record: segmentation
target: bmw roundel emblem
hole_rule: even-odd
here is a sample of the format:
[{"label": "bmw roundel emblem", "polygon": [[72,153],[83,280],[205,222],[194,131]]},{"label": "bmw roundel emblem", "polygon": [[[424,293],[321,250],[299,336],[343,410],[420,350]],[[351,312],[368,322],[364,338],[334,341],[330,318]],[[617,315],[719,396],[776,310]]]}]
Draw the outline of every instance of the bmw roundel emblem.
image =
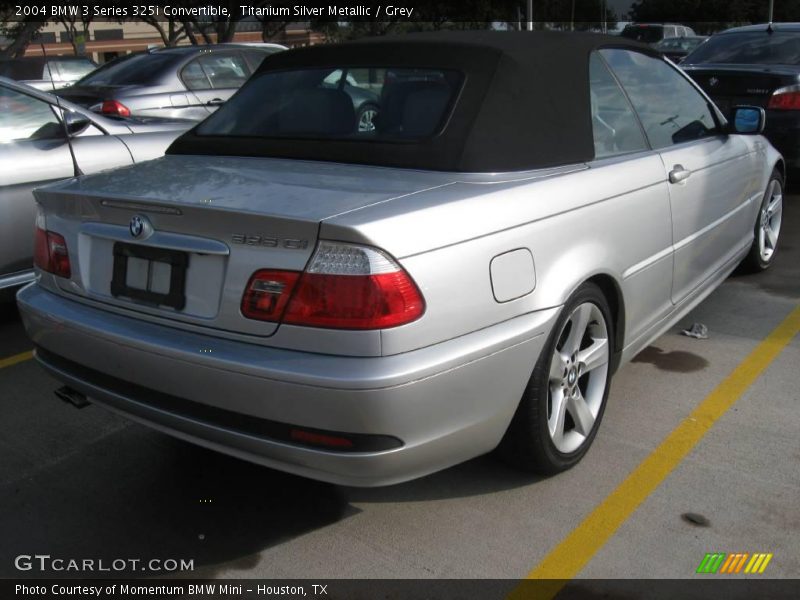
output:
[{"label": "bmw roundel emblem", "polygon": [[150,228],[149,224],[146,218],[139,215],[135,215],[131,220],[129,224],[129,229],[130,233],[133,238],[141,238]]}]

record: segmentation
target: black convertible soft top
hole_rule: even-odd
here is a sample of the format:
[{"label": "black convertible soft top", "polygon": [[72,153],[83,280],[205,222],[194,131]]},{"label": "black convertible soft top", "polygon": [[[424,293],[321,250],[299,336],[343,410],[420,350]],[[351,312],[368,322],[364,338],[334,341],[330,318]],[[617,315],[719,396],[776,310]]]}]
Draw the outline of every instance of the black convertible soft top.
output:
[{"label": "black convertible soft top", "polygon": [[594,157],[589,85],[589,55],[599,48],[632,48],[651,55],[658,54],[646,45],[612,36],[582,33],[477,31],[423,33],[367,39],[335,45],[314,46],[275,54],[266,59],[252,79],[266,72],[300,68],[380,66],[455,69],[464,74],[463,87],[448,120],[437,136],[411,142],[334,139],[270,138],[198,135],[196,127],[177,139],[166,153],[277,157],[447,171],[498,172],[524,170],[589,161]]}]

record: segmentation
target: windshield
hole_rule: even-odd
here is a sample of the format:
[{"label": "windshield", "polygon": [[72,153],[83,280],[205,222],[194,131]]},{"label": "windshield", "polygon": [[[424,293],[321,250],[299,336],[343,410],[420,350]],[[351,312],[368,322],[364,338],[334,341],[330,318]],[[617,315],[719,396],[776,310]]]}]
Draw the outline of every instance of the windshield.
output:
[{"label": "windshield", "polygon": [[668,38],[654,45],[657,50],[664,51],[690,51],[699,45],[703,40],[703,38],[694,38],[681,37],[677,38]]},{"label": "windshield", "polygon": [[796,65],[800,64],[800,34],[791,32],[776,32],[769,34],[764,31],[753,31],[712,36],[707,42],[699,46],[684,62],[688,64],[710,63],[733,64],[771,64]]},{"label": "windshield", "polygon": [[653,43],[662,39],[663,35],[663,26],[641,25],[629,25],[625,27],[620,35],[625,38],[646,43]]},{"label": "windshield", "polygon": [[168,66],[175,64],[180,60],[180,56],[172,54],[144,53],[146,54],[134,54],[121,57],[103,65],[85,77],[76,82],[75,86],[97,86],[138,85],[150,83],[158,78]]},{"label": "windshield", "polygon": [[336,67],[270,71],[256,75],[230,100],[196,129],[199,136],[232,136],[278,138],[348,139],[369,141],[414,140],[432,136],[440,130],[452,108],[463,78],[459,72],[450,70],[380,67],[369,68],[340,66]]}]

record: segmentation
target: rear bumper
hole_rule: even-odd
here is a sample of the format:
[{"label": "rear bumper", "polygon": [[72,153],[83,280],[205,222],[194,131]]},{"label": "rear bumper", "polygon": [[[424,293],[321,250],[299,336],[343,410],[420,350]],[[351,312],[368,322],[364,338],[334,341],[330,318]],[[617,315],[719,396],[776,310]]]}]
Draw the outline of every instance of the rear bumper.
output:
[{"label": "rear bumper", "polygon": [[796,111],[782,111],[768,110],[764,135],[770,142],[783,156],[787,167],[794,170],[800,168],[800,117]]},{"label": "rear bumper", "polygon": [[22,286],[34,280],[36,276],[34,269],[32,269],[6,274],[4,275],[0,274],[0,290]]},{"label": "rear bumper", "polygon": [[[370,358],[332,356],[277,349],[186,332],[110,313],[54,294],[33,283],[20,291],[17,298],[25,326],[37,349],[37,359],[54,376],[98,403],[164,432],[225,453],[299,475],[341,484],[362,486],[385,485],[419,477],[492,450],[502,438],[559,309],[553,309],[525,315],[466,336],[404,354]],[[368,440],[396,440],[395,446],[364,446],[365,451],[333,451],[282,440],[276,427],[296,427],[364,436]]]}]

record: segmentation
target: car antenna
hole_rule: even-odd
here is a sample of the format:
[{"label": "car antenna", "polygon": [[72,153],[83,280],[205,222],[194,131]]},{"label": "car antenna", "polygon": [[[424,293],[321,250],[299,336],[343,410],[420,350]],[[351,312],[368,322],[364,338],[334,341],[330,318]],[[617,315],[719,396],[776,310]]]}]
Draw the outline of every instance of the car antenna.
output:
[{"label": "car antenna", "polygon": [[773,32],[773,18],[774,0],[769,0],[768,16],[768,20],[767,33],[771,35]]},{"label": "car antenna", "polygon": [[46,50],[43,41],[40,44],[53,89],[53,93],[60,115],[60,119],[64,132],[73,165],[74,176],[77,177],[83,175],[83,173],[78,165],[66,122],[66,110],[61,106],[59,96],[55,92],[55,87],[51,68],[46,54]]}]

